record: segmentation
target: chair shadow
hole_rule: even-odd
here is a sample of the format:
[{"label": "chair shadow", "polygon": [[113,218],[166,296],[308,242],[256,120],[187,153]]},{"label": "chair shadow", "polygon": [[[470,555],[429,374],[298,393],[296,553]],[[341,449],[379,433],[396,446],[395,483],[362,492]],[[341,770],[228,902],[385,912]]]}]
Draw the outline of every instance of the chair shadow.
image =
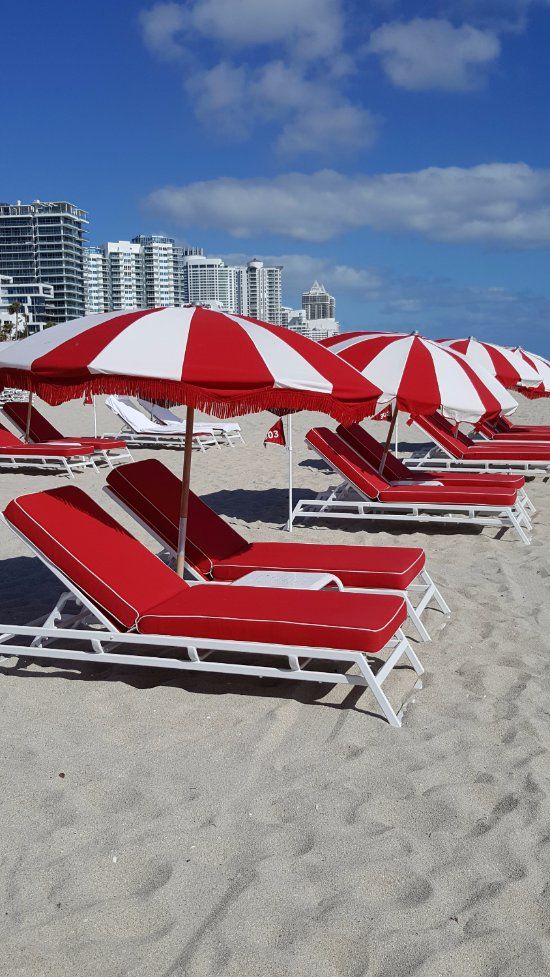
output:
[{"label": "chair shadow", "polygon": [[[220,515],[228,518],[237,519],[247,523],[258,522],[263,522],[270,525],[284,525],[288,518],[288,493],[286,489],[271,488],[269,489],[257,489],[220,490],[202,496],[203,500]],[[315,491],[300,489],[294,490],[294,498],[314,499],[316,495]]]}]

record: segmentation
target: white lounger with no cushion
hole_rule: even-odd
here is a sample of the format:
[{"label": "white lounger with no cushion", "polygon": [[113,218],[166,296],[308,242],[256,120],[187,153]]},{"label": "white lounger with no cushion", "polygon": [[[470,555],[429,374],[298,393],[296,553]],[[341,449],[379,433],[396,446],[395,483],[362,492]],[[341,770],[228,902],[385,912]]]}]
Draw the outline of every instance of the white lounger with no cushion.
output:
[{"label": "white lounger with no cushion", "polygon": [[[130,398],[111,395],[105,399],[106,406],[123,421],[123,427],[119,433],[110,436],[118,437],[135,446],[149,447],[153,446],[181,448],[185,443],[185,426],[181,421],[177,426],[151,421],[133,404]],[[201,451],[205,451],[207,447],[217,445],[217,440],[211,427],[207,427],[203,430],[193,434],[193,441]]]},{"label": "white lounger with no cushion", "polygon": [[[233,447],[236,442],[245,443],[239,424],[234,422],[222,422],[214,419],[212,422],[196,422],[194,425],[194,431],[198,432],[205,431],[213,431],[215,435],[219,434],[223,441]],[[155,418],[159,422],[168,425],[183,425],[185,428],[185,422],[175,414],[172,410],[139,397],[138,400],[139,404]]]}]

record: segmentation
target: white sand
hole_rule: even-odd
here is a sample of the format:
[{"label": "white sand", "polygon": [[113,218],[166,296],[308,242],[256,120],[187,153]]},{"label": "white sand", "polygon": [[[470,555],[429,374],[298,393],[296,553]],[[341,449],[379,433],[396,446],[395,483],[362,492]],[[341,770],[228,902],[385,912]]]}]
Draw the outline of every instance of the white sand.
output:
[{"label": "white sand", "polygon": [[[537,507],[533,545],[525,548],[509,531],[501,539],[490,529],[416,531],[413,525],[382,532],[376,524],[296,528],[295,539],[328,542],[399,542],[425,546],[433,574],[455,612],[443,631],[441,614],[430,613],[433,644],[417,646],[428,672],[399,732],[377,718],[372,698],[323,687],[278,682],[87,667],[1,669],[1,899],[0,974],[15,977],[213,977],[372,977],[540,976],[550,971],[550,819],[549,778],[550,486],[537,479],[528,489]],[[265,415],[241,419],[248,446],[193,455],[193,487],[251,539],[278,539],[286,516],[286,453],[260,443],[273,418]],[[46,611],[60,589],[55,580],[4,526],[0,530],[1,620],[22,622]],[[295,419],[296,483],[313,494],[334,482],[305,450],[302,434],[317,419],[306,414]],[[63,477],[1,474],[0,504],[19,494],[66,483]],[[92,433],[92,409],[70,404],[52,413],[66,433]],[[154,549],[148,537],[101,492],[104,477],[85,474],[76,481]],[[517,418],[550,423],[550,403],[523,404]],[[163,451],[157,456],[178,471],[182,453]],[[114,430],[111,415],[102,408],[99,430]],[[402,428],[403,441],[417,440],[414,429]],[[402,682],[402,675],[389,677],[389,693]]]}]

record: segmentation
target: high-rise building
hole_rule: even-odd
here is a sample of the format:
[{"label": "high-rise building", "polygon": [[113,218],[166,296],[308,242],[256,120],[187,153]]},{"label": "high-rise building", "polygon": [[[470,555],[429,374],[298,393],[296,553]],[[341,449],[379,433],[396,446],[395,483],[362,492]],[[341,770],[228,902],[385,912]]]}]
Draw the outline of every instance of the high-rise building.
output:
[{"label": "high-rise building", "polygon": [[323,285],[316,280],[309,290],[303,293],[302,298],[302,307],[306,314],[307,320],[324,319],[335,319],[335,298],[327,292]]},{"label": "high-rise building", "polygon": [[69,202],[43,202],[37,200],[30,204],[14,203],[0,203],[0,274],[11,277],[14,284],[35,283],[47,284],[53,286],[53,303],[50,319],[55,322],[61,322],[83,315],[85,310],[83,256],[85,226],[87,222],[87,213]]},{"label": "high-rise building", "polygon": [[190,304],[201,304],[214,303],[219,304],[220,308],[229,309],[229,270],[221,258],[213,258],[202,255],[188,255],[183,258],[183,290],[184,302]]},{"label": "high-rise building", "polygon": [[85,304],[86,313],[101,313],[109,310],[109,299],[105,251],[99,247],[89,247],[84,249],[84,270]]},{"label": "high-rise building", "polygon": [[[0,275],[0,323],[7,320],[19,323],[19,332],[27,331],[32,332],[39,331],[47,321],[53,321],[54,304],[54,290],[52,285],[38,282],[24,282],[16,284],[10,276]],[[17,313],[11,313],[10,309],[16,304],[19,308]]]},{"label": "high-rise building", "polygon": [[262,261],[254,259],[246,265],[227,266],[221,258],[192,255],[183,258],[184,274],[184,287],[183,291],[186,303],[197,304],[214,304],[227,311],[250,316],[277,324],[281,323],[281,266],[265,266]]},{"label": "high-rise building", "polygon": [[180,293],[175,283],[175,263],[177,263],[174,240],[163,235],[138,235],[132,239],[132,243],[140,245],[142,251],[144,275],[145,307],[152,308],[176,305],[176,293]]},{"label": "high-rise building", "polygon": [[145,294],[143,254],[141,244],[128,241],[108,242],[103,246],[107,284],[108,310],[113,311],[125,309],[138,309],[146,307]]},{"label": "high-rise building", "polygon": [[248,262],[246,269],[248,310],[244,314],[275,324],[281,324],[281,278],[282,266],[266,266],[258,258]]},{"label": "high-rise building", "polygon": [[292,309],[283,305],[281,324],[285,327],[315,341],[319,341],[333,336],[338,334],[340,330],[340,323],[331,317],[327,317],[308,320],[304,309]]}]

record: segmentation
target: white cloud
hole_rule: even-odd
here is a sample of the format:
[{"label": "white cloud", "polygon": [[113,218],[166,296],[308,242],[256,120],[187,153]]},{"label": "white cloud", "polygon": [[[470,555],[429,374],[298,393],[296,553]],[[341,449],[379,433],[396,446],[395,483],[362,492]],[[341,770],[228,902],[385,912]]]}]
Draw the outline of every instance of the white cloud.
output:
[{"label": "white cloud", "polygon": [[417,233],[434,240],[473,243],[512,248],[547,246],[550,242],[550,170],[534,170],[525,164],[491,163],[468,168],[453,167],[443,168],[432,167],[414,172],[349,177],[330,170],[322,170],[313,174],[291,173],[271,179],[245,179],[221,178],[155,190],[146,201],[152,211],[186,227],[214,227],[241,238],[254,237],[265,233],[283,235],[299,240],[324,241],[348,231],[366,227],[397,233]]},{"label": "white cloud", "polygon": [[145,45],[157,56],[181,62],[183,86],[189,97],[191,109],[211,132],[236,139],[245,138],[267,124],[276,129],[275,146],[283,155],[313,153],[325,156],[352,151],[371,144],[376,134],[376,120],[368,110],[351,102],[345,92],[346,79],[354,67],[353,60],[343,49],[342,0],[195,0],[189,4],[159,3],[139,15]]},{"label": "white cloud", "polygon": [[239,48],[250,46],[280,43],[287,47],[299,48],[300,57],[308,60],[329,55],[340,47],[342,30],[342,20],[339,0],[196,0],[191,9],[193,27],[204,36]]},{"label": "white cloud", "polygon": [[140,12],[139,19],[144,41],[149,50],[159,57],[168,59],[181,57],[184,50],[180,37],[183,30],[188,20],[184,7],[176,2],[156,3],[152,8]]},{"label": "white cloud", "polygon": [[368,48],[369,52],[380,56],[384,70],[394,85],[413,91],[431,90],[466,91],[477,88],[483,83],[487,67],[499,57],[500,43],[495,33],[464,24],[458,28],[445,19],[424,19],[418,18],[407,22],[396,21],[384,24],[372,32]]}]

